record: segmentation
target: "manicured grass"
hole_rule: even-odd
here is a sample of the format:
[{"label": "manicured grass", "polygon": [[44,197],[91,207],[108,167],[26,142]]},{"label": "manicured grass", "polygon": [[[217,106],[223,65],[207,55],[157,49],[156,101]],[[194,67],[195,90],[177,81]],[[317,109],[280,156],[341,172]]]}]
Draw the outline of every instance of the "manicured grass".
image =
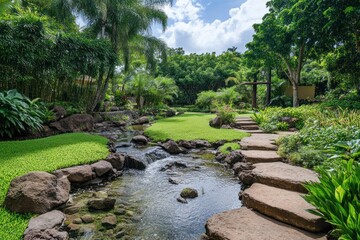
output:
[{"label": "manicured grass", "polygon": [[171,139],[176,141],[181,140],[206,140],[210,142],[215,142],[219,140],[229,140],[227,141],[239,140],[249,135],[244,132],[231,129],[216,129],[209,126],[209,120],[215,117],[215,114],[193,113],[186,113],[182,115],[170,118],[164,119],[158,121],[145,131],[145,134],[155,141],[164,141],[167,139]]},{"label": "manicured grass", "polygon": [[2,206],[11,180],[18,176],[20,176],[32,171],[45,171],[50,172],[61,168],[93,162],[106,157],[109,153],[106,144],[108,140],[102,137],[83,133],[75,133],[71,134],[66,134],[40,139],[21,141],[0,142],[0,239],[13,240],[17,240],[21,238],[30,218],[30,215],[21,215],[8,212]]},{"label": "manicured grass", "polygon": [[240,148],[240,147],[239,143],[227,143],[225,144],[219,148],[219,151],[224,154],[228,154],[233,151],[241,149]]}]

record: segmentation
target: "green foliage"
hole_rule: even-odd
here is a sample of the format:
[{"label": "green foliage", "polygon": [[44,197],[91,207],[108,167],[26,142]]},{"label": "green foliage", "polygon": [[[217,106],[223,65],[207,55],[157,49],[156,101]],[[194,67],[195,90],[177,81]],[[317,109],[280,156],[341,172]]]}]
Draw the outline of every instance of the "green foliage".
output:
[{"label": "green foliage", "polygon": [[227,155],[228,154],[233,151],[241,149],[240,148],[240,147],[239,143],[227,143],[223,145],[217,149],[222,153]]},{"label": "green foliage", "polygon": [[235,108],[234,110],[231,106],[225,105],[218,105],[217,108],[217,115],[221,120],[223,125],[229,125],[235,121],[235,118],[237,114]]},{"label": "green foliage", "polygon": [[[185,55],[184,49],[169,49],[167,61],[160,63],[157,71],[157,75],[162,76],[167,76],[173,78],[179,88],[179,95],[176,100],[176,104],[186,105],[190,105],[195,103],[199,93],[206,91],[216,91],[221,88],[224,88],[228,85],[226,80],[230,77],[234,77],[240,68],[241,55],[235,51],[227,51],[217,56],[215,53],[193,54]],[[231,83],[230,88],[235,83]],[[209,107],[205,105],[204,107]]]},{"label": "green foliage", "polygon": [[323,218],[333,225],[335,229],[333,232],[334,236],[344,240],[360,239],[360,201],[359,197],[360,185],[360,163],[351,159],[339,161],[336,167],[330,170],[323,168],[319,169],[320,177],[320,183],[308,183],[305,186],[309,193],[305,198],[310,203],[318,209],[310,212]]},{"label": "green foliage", "polygon": [[196,106],[204,110],[210,110],[215,107],[219,107],[216,105],[235,105],[239,103],[240,98],[240,94],[237,90],[236,86],[232,87],[219,89],[217,92],[211,91],[205,91],[198,94],[198,97],[196,101]]},{"label": "green foliage", "polygon": [[[299,129],[303,129],[305,119],[316,115],[319,110],[318,106],[302,106],[298,108],[290,108],[270,107],[260,111],[259,113],[254,113],[253,119],[256,121],[265,132],[273,132],[279,130],[287,131],[290,127]],[[282,118],[290,118],[288,122],[284,122]]]},{"label": "green foliage", "polygon": [[150,137],[154,141],[164,141],[168,139],[171,139],[176,141],[181,140],[206,140],[210,142],[215,142],[219,140],[226,140],[228,141],[239,140],[249,135],[249,134],[240,131],[236,131],[232,129],[216,129],[209,126],[209,121],[216,116],[212,114],[192,113],[186,113],[182,115],[170,118],[159,120],[155,123],[149,128],[145,130],[145,134]]},{"label": "green foliage", "polygon": [[335,162],[328,158],[329,150],[338,144],[355,139],[360,139],[360,113],[356,111],[344,110],[338,110],[326,111],[319,109],[315,115],[306,120],[305,125],[297,134],[280,139],[278,143],[280,144],[279,148],[279,152],[281,156],[288,158],[295,163],[310,168],[323,164],[331,165]]},{"label": "green foliage", "polygon": [[198,108],[206,109],[210,111],[213,106],[213,104],[216,98],[217,94],[216,92],[209,90],[211,91],[204,91],[198,94],[198,96],[196,102],[196,106],[200,107]]},{"label": "green foliage", "polygon": [[40,110],[39,106],[37,104],[37,99],[32,101],[27,98],[19,93],[15,90],[11,90],[4,92],[0,92],[0,120],[1,124],[0,129],[0,136],[5,137],[12,137],[17,134],[41,130],[44,116],[44,112]]},{"label": "green foliage", "polygon": [[[75,133],[73,134],[63,134],[47,138],[22,141],[18,141],[0,142],[0,205],[2,205],[11,180],[18,176],[20,176],[32,171],[44,171],[51,172],[57,169],[82,164],[91,163],[97,160],[105,158],[108,154],[108,150],[106,146],[107,139],[102,137],[81,133]],[[22,215],[11,213],[0,206],[0,233],[1,239],[12,240],[16,240],[21,239],[30,218],[30,215]]]}]

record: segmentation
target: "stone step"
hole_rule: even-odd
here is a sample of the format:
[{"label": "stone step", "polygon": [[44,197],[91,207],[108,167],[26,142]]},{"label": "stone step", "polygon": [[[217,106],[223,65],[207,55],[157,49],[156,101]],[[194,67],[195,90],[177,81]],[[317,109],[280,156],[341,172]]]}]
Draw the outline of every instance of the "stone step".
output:
[{"label": "stone step", "polygon": [[272,134],[257,134],[249,137],[243,138],[240,143],[241,147],[241,149],[246,150],[273,150],[275,151],[279,148],[275,145],[275,141],[279,136],[280,135]]},{"label": "stone step", "polygon": [[253,164],[257,163],[268,162],[275,162],[282,161],[282,157],[281,157],[274,151],[255,150],[242,150],[241,152],[244,156],[245,163],[246,162],[253,163]]},{"label": "stone step", "polygon": [[265,132],[262,130],[246,130],[245,132],[252,134],[262,134]]},{"label": "stone step", "polygon": [[255,183],[261,183],[266,185],[284,189],[297,192],[308,193],[303,184],[310,181],[313,182],[319,182],[319,180],[316,172],[300,167],[290,165],[285,163],[279,162],[274,162],[272,163],[258,163],[253,165],[254,169],[248,171],[244,171],[239,174],[239,177],[242,182],[248,185]]},{"label": "stone step", "polygon": [[253,121],[253,119],[249,117],[236,117],[235,120],[238,121],[238,120],[245,121]]},{"label": "stone step", "polygon": [[242,124],[241,129],[246,130],[259,130],[259,126],[257,125],[243,125]]},{"label": "stone step", "polygon": [[207,239],[212,240],[285,240],[311,240],[315,239],[320,240],[327,240],[324,235],[315,234],[304,231],[270,218],[244,207],[243,208],[232,210],[217,214],[210,218],[206,224],[206,231]]},{"label": "stone step", "polygon": [[235,121],[235,124],[242,126],[251,125],[257,125],[257,123],[253,121],[245,120],[237,120],[239,121]]},{"label": "stone step", "polygon": [[314,207],[303,199],[304,194],[272,187],[258,183],[254,183],[251,187],[245,190],[242,195],[243,204],[247,207],[287,224],[312,232],[321,232],[329,228],[329,225],[321,218],[306,211],[309,209],[315,209]]}]

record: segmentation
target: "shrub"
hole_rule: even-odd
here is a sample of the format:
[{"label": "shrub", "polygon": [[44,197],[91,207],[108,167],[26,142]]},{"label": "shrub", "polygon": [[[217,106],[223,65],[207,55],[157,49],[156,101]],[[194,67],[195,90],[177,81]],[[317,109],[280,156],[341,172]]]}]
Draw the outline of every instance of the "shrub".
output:
[{"label": "shrub", "polygon": [[205,91],[200,93],[199,92],[196,102],[196,106],[203,109],[207,109],[210,111],[214,101],[217,95],[217,93],[213,91]]},{"label": "shrub", "polygon": [[12,138],[16,133],[22,134],[21,133],[40,130],[42,127],[44,113],[41,111],[36,103],[38,99],[32,101],[15,90],[10,90],[5,92],[0,92],[0,134],[3,138],[4,136]]},{"label": "shrub", "polygon": [[344,160],[340,161],[334,169],[328,170],[322,167],[319,171],[320,175],[320,183],[309,183],[305,186],[309,193],[305,198],[310,203],[318,209],[312,212],[312,213],[322,217],[334,226],[334,236],[344,240],[360,239],[360,201],[359,197],[360,181],[360,164],[352,159],[348,161]]},{"label": "shrub", "polygon": [[219,105],[221,106],[217,106],[217,116],[221,119],[222,125],[228,125],[234,122],[235,120],[236,115],[236,111],[230,106],[226,105]]}]

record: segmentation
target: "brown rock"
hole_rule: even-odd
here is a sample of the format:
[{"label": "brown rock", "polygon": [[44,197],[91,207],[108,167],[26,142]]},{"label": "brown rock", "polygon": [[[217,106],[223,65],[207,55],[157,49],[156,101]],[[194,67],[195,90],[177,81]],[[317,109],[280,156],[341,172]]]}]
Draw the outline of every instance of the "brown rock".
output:
[{"label": "brown rock", "polygon": [[92,170],[95,172],[98,177],[100,177],[109,172],[113,169],[112,164],[106,161],[100,161],[91,165]]},{"label": "brown rock", "polygon": [[88,207],[92,210],[103,210],[108,211],[114,208],[114,207],[116,200],[116,199],[109,198],[105,198],[103,199],[97,199],[89,200],[88,203]]},{"label": "brown rock", "polygon": [[54,106],[52,110],[54,112],[55,116],[55,120],[58,121],[60,119],[64,118],[67,114],[67,112],[64,107],[60,106]]},{"label": "brown rock", "polygon": [[126,156],[125,164],[124,167],[128,169],[133,169],[142,170],[146,169],[146,164],[143,162],[131,156]]},{"label": "brown rock", "polygon": [[132,139],[132,143],[133,142],[137,144],[146,145],[148,143],[148,139],[143,135],[136,135],[138,136],[134,136]]},{"label": "brown rock", "polygon": [[101,220],[102,226],[103,226],[108,229],[114,228],[115,227],[117,222],[116,217],[116,216],[112,214],[110,215],[109,215],[105,217]]},{"label": "brown rock", "polygon": [[69,238],[68,233],[66,232],[61,232],[55,229],[49,229],[45,230],[35,230],[31,231],[24,235],[24,240],[40,240],[38,239],[45,240],[68,240]]},{"label": "brown rock", "polygon": [[168,141],[162,144],[161,145],[162,148],[166,151],[171,154],[177,154],[185,152],[183,151],[185,150],[180,147],[179,147],[177,143],[172,140],[168,140]]},{"label": "brown rock", "polygon": [[89,131],[93,130],[94,124],[94,120],[92,116],[87,114],[75,114],[68,117],[59,120],[50,124],[50,127],[54,128],[61,132],[74,132],[85,131]]},{"label": "brown rock", "polygon": [[211,148],[212,146],[208,141],[202,140],[194,140],[196,141],[192,141],[196,146],[196,148]]},{"label": "brown rock", "polygon": [[55,175],[60,177],[61,176],[66,176],[71,183],[83,183],[91,180],[92,179],[94,174],[90,165],[81,165],[83,166],[78,166],[62,169],[58,170],[54,172]]},{"label": "brown rock", "polygon": [[280,162],[275,162],[273,163],[262,163],[254,164],[254,169],[250,171],[244,171],[240,173],[239,177],[242,182],[248,185],[255,183],[260,183],[288,190],[306,193],[308,191],[304,188],[303,184],[310,181],[313,182],[319,182],[317,174],[313,171],[300,167],[294,166]]},{"label": "brown rock", "polygon": [[87,214],[83,216],[82,215],[81,220],[85,223],[90,223],[94,222],[94,217],[91,215]]},{"label": "brown rock", "polygon": [[65,219],[65,215],[61,212],[57,210],[52,211],[33,218],[30,220],[27,228],[25,232],[25,234],[35,230],[43,230],[56,228],[60,227],[63,223]]},{"label": "brown rock", "polygon": [[240,162],[238,162],[234,164],[233,168],[232,168],[236,175],[237,175],[241,172],[247,170],[252,170],[254,168],[252,164],[248,163]]},{"label": "brown rock", "polygon": [[150,123],[150,119],[148,117],[144,116],[145,117],[140,117],[136,122],[141,125]]},{"label": "brown rock", "polygon": [[187,149],[192,149],[196,148],[196,147],[195,143],[194,143],[190,141],[180,140],[178,143],[179,146],[184,148]]},{"label": "brown rock", "polygon": [[225,161],[225,162],[231,165],[232,165],[238,162],[242,162],[244,158],[244,157],[241,152],[240,150],[236,150],[231,152],[226,156]]},{"label": "brown rock", "polygon": [[329,227],[323,219],[308,212],[309,209],[315,210],[314,207],[303,199],[304,194],[272,187],[256,183],[242,193],[243,204],[249,208],[255,209],[261,213],[285,223],[313,232],[321,232]]},{"label": "brown rock", "polygon": [[216,118],[210,120],[209,125],[214,128],[220,128],[222,126],[222,122],[221,118],[217,117],[214,117]]},{"label": "brown rock", "polygon": [[51,174],[44,172],[32,172],[25,175],[13,179],[4,202],[5,207],[11,211],[21,213],[36,213],[41,214],[49,211],[67,202],[69,198],[70,184],[66,178],[58,178]]},{"label": "brown rock", "polygon": [[326,240],[326,236],[313,234],[300,230],[289,225],[282,223],[250,210],[246,208],[241,208],[214,215],[206,222],[206,234],[209,240],[286,240],[310,240],[314,239],[321,240]]},{"label": "brown rock", "polygon": [[126,157],[124,154],[118,153],[114,153],[110,155],[106,158],[106,161],[110,162],[113,168],[114,168],[120,171],[123,170]]}]

